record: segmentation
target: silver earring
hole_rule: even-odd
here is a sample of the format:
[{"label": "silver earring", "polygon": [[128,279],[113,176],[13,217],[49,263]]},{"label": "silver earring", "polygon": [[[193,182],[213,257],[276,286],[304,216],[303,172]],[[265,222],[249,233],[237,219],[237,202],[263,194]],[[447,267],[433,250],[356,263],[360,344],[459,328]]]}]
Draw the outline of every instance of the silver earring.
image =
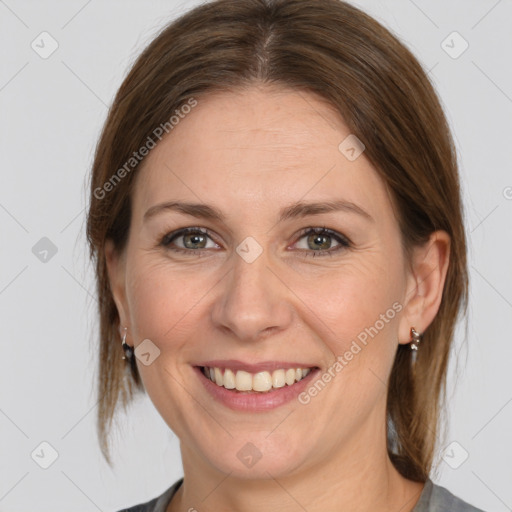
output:
[{"label": "silver earring", "polygon": [[422,334],[418,332],[413,328],[411,328],[411,335],[412,339],[410,343],[411,349],[411,350],[416,351],[418,350],[419,343],[421,342]]},{"label": "silver earring", "polygon": [[122,358],[122,359],[130,361],[132,359],[133,355],[133,347],[130,346],[126,343],[127,329],[125,326],[122,341],[122,348],[125,354]]}]

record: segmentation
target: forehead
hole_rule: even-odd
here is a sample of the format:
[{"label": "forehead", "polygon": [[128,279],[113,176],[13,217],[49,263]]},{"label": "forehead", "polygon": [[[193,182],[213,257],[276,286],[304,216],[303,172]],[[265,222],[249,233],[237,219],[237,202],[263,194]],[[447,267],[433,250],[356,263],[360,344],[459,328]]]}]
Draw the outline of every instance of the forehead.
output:
[{"label": "forehead", "polygon": [[[227,92],[213,93],[198,99],[198,104],[191,113],[182,120],[179,125],[180,137],[177,128],[169,137],[169,144],[182,155],[192,159],[203,157],[205,152],[235,162],[237,158],[242,156],[240,164],[248,167],[266,164],[264,168],[270,171],[298,163],[298,152],[309,161],[315,160],[314,150],[337,151],[340,133],[349,133],[340,116],[326,101],[309,93],[266,86],[261,86]],[[253,156],[257,159],[248,158]]]},{"label": "forehead", "polygon": [[352,162],[339,149],[340,144],[351,134],[340,115],[333,106],[320,97],[308,92],[263,86],[237,90],[232,92],[218,92],[197,98],[197,104],[150,153],[145,159],[136,181],[135,201],[141,208],[170,199],[189,199],[208,198],[210,202],[215,199],[221,208],[245,204],[247,210],[252,206],[268,209],[269,203],[281,204],[302,199],[321,200],[339,196],[346,200],[366,203],[370,210],[384,207],[387,197],[383,182],[363,154]]}]

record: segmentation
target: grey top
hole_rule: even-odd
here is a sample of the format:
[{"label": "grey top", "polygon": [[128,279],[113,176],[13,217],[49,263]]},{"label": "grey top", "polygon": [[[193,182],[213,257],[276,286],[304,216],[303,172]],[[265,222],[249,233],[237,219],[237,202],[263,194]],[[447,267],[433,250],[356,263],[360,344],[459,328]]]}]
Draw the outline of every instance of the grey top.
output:
[{"label": "grey top", "polygon": [[[429,478],[426,482],[419,500],[412,512],[484,512],[472,506],[456,497],[445,488],[434,484]],[[128,509],[124,509],[118,512],[165,512],[166,509],[175,493],[183,482],[183,478],[181,478],[159,496],[147,502],[139,504]]]}]

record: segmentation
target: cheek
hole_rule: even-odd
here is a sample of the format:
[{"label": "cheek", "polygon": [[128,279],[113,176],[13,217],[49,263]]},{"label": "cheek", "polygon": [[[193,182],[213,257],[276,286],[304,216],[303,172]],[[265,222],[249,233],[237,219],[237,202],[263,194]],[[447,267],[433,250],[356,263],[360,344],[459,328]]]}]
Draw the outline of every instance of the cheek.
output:
[{"label": "cheek", "polygon": [[[184,429],[180,412],[191,409],[190,395],[183,386],[189,376],[184,371],[182,363],[187,362],[195,347],[198,329],[200,322],[201,300],[207,300],[206,295],[214,284],[214,280],[210,283],[206,275],[201,275],[181,272],[166,261],[153,262],[149,257],[141,256],[127,267],[127,293],[133,342],[136,347],[147,338],[159,349],[158,355],[148,365],[142,364],[142,358],[137,360],[137,367],[149,397],[173,430],[177,433],[186,436],[186,430],[194,428],[190,424]],[[186,421],[193,421],[202,414],[200,408],[196,411],[189,410]]]},{"label": "cheek", "polygon": [[149,337],[157,346],[164,344],[164,340],[173,340],[172,346],[165,346],[166,350],[179,345],[180,336],[193,319],[195,314],[195,306],[199,308],[200,302],[209,288],[207,280],[189,273],[185,274],[165,261],[152,262],[150,258],[140,257],[128,269],[127,292],[132,330],[136,342]]},{"label": "cheek", "polygon": [[[332,400],[332,407],[342,407],[355,418],[372,409],[382,397],[396,352],[400,312],[403,308],[401,302],[403,282],[403,272],[401,259],[387,251],[375,251],[366,253],[349,264],[334,271],[322,288],[325,292],[321,295],[313,285],[305,289],[306,303],[315,304],[314,310],[329,329],[323,329],[327,334],[323,341],[331,353],[332,361],[330,367],[333,378],[329,384],[333,391],[327,400]],[[343,419],[339,418],[339,428],[343,427]]]},{"label": "cheek", "polygon": [[[389,257],[387,251],[369,251],[359,257],[355,256],[337,268],[332,268],[329,272],[313,278],[304,278],[300,285],[300,294],[304,302],[326,327],[332,351],[337,355],[349,349],[351,340],[358,339],[364,343],[365,337],[372,339],[376,336],[374,326],[380,335],[387,336],[391,335],[401,307],[398,302],[401,298],[404,284],[402,275],[400,258]],[[367,332],[371,330],[372,336]]]}]

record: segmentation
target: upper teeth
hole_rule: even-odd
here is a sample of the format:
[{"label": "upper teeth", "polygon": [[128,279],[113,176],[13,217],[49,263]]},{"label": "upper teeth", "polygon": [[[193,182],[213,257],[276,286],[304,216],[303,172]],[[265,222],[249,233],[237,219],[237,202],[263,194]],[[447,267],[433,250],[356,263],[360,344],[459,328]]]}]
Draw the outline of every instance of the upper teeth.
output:
[{"label": "upper teeth", "polygon": [[267,371],[258,372],[254,374],[241,370],[235,372],[229,369],[225,369],[224,372],[218,367],[203,367],[203,373],[213,382],[228,389],[236,389],[239,391],[252,391],[263,392],[268,391],[273,388],[280,388],[286,385],[291,385],[307,376],[311,369],[309,368],[299,368],[281,369],[275,370],[271,373]]}]

